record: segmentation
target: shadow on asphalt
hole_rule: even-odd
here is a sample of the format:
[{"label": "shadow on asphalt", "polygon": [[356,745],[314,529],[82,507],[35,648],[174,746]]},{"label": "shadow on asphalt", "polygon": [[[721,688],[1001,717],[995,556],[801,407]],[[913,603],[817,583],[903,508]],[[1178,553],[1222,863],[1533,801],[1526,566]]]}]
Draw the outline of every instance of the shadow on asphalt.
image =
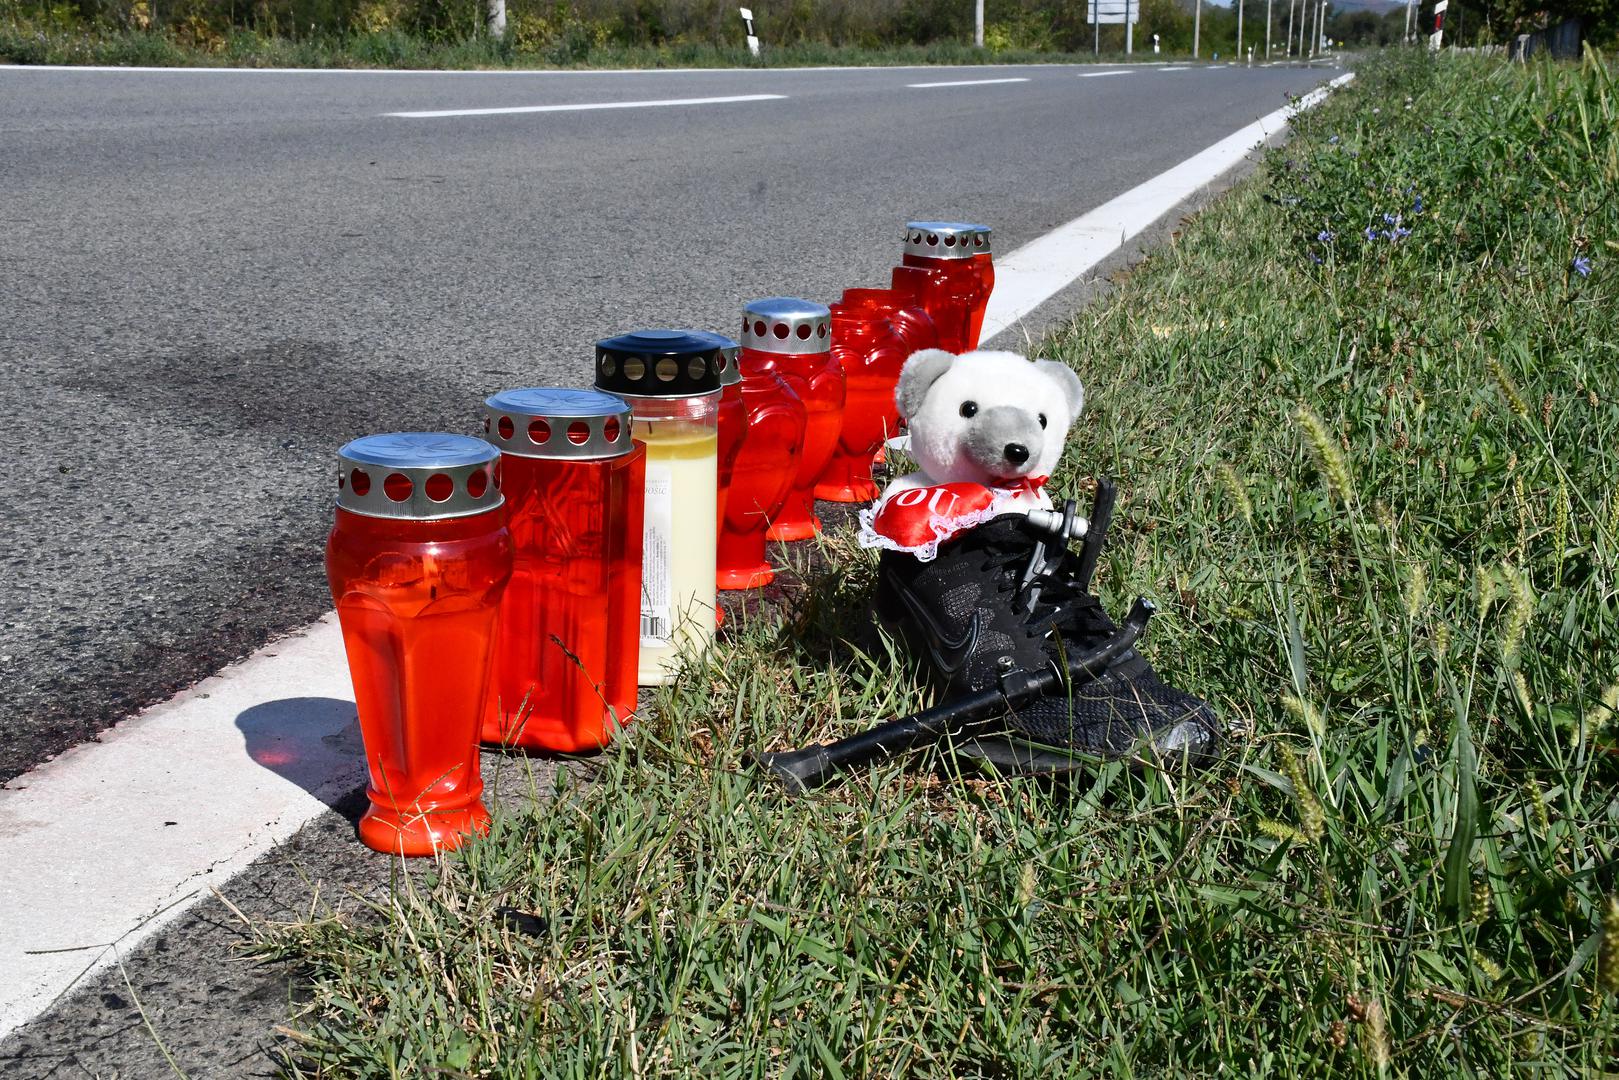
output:
[{"label": "shadow on asphalt", "polygon": [[245,748],[254,762],[295,784],[356,824],[364,806],[351,798],[357,784],[363,784],[363,747],[354,702],[321,697],[297,697],[266,702],[240,712],[235,721],[244,738]]}]

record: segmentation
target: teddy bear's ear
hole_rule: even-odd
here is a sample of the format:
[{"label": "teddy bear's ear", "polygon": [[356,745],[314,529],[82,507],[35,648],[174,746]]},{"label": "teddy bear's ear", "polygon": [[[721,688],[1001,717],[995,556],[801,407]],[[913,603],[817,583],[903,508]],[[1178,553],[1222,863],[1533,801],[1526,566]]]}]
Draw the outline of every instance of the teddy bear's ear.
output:
[{"label": "teddy bear's ear", "polygon": [[942,349],[924,349],[913,354],[904,363],[896,385],[895,398],[900,416],[908,421],[919,411],[928,391],[936,380],[944,374],[956,356]]},{"label": "teddy bear's ear", "polygon": [[1037,369],[1058,384],[1067,400],[1070,416],[1076,418],[1080,415],[1084,401],[1084,390],[1078,375],[1063,363],[1047,359],[1039,359],[1034,362]]}]

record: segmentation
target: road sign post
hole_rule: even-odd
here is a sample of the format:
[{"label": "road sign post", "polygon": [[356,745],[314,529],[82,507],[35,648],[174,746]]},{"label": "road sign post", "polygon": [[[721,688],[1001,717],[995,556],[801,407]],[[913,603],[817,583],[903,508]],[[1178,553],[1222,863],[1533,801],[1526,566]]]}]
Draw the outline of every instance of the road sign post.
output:
[{"label": "road sign post", "polygon": [[1099,42],[1100,24],[1124,24],[1126,29],[1126,54],[1133,54],[1133,28],[1140,18],[1140,0],[1088,0],[1087,16],[1095,31],[1095,50],[1099,55]]},{"label": "road sign post", "polygon": [[746,34],[746,43],[751,55],[755,58],[760,57],[760,43],[753,26],[753,14],[750,8],[739,8],[739,13],[745,24]]}]

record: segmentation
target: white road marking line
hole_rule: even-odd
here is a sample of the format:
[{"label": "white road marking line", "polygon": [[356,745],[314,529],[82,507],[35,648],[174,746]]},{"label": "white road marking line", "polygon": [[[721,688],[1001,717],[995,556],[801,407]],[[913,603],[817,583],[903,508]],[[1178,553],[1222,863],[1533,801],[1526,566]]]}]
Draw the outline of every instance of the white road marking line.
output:
[{"label": "white road marking line", "polygon": [[995,260],[995,285],[987,309],[980,340],[985,343],[1017,325],[1021,319],[1100,263],[1180,203],[1239,163],[1252,149],[1283,128],[1293,114],[1316,105],[1331,90],[1355,78],[1352,71],[1230,135],[1178,165],[1064,225]]},{"label": "white road marking line", "polygon": [[412,118],[433,118],[584,111],[721,104],[785,99],[786,95],[774,94],[735,95],[734,96],[570,104],[393,112],[382,114],[389,117]]},{"label": "white road marking line", "polygon": [[1135,72],[1131,70],[1110,70],[1094,72],[1079,73],[1077,77],[1086,78],[1105,77],[1119,75],[1129,75]]},{"label": "white road marking line", "polygon": [[1190,70],[1190,66],[1163,66],[1160,70],[1164,72],[1176,72]]},{"label": "white road marking line", "polygon": [[[42,1012],[79,981],[113,962],[113,942],[124,953],[327,809],[328,804],[364,783],[364,769],[353,721],[352,688],[335,613],[330,613],[160,705],[153,707],[0,787],[0,1011],[0,1037]],[[984,341],[1007,329],[1193,192],[1239,161],[1257,142],[1279,129],[1292,109],[1274,112],[1151,181],[997,260],[997,284],[987,312]],[[1306,108],[1326,96],[1323,88],[1301,98],[1295,108]]]},{"label": "white road marking line", "polygon": [[1030,82],[1028,78],[1022,77],[1012,78],[984,79],[974,80],[934,82],[907,84],[908,88],[929,88],[971,86]]}]

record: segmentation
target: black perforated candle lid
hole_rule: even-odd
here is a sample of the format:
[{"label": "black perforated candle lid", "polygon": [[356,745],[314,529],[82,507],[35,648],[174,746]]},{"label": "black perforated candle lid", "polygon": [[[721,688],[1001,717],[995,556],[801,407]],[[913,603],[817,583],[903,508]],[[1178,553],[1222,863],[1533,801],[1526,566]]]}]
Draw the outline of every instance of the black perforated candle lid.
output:
[{"label": "black perforated candle lid", "polygon": [[597,341],[595,388],[609,393],[645,397],[690,397],[714,393],[720,390],[725,349],[735,346],[733,341],[720,335],[698,330],[654,330],[636,331]]}]

